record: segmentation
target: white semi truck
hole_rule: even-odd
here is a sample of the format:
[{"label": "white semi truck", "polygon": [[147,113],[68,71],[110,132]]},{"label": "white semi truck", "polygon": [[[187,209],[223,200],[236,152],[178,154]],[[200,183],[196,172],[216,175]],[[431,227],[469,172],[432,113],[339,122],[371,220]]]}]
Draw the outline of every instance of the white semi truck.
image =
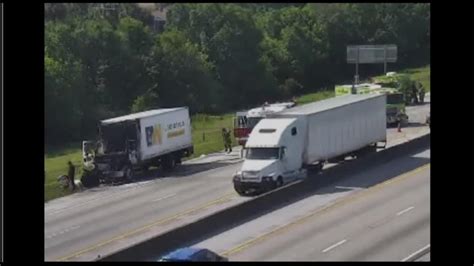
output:
[{"label": "white semi truck", "polygon": [[309,166],[321,170],[325,162],[344,158],[348,155],[357,156],[369,152],[376,151],[377,143],[382,142],[386,143],[386,94],[366,94],[364,95],[349,95],[337,97],[296,107],[274,114],[260,121],[255,127],[250,135],[245,147],[245,158],[241,170],[234,174],[233,179],[234,188],[239,194],[244,195],[251,191],[267,191],[307,176],[307,170]]},{"label": "white semi truck", "polygon": [[107,182],[123,178],[128,179],[133,179],[135,170],[145,170],[152,166],[160,166],[166,169],[171,169],[181,162],[181,158],[193,154],[193,148],[189,112],[187,107],[160,109],[146,111],[100,121],[98,129],[99,137],[97,141],[83,141],[83,159],[85,174],[82,179],[83,184],[90,187],[96,185],[101,181]]}]

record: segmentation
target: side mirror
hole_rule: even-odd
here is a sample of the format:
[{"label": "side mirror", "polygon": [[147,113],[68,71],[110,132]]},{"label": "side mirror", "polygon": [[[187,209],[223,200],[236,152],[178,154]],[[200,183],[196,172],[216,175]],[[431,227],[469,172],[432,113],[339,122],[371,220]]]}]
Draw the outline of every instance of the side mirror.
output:
[{"label": "side mirror", "polygon": [[287,149],[286,147],[282,147],[281,152],[281,157],[280,155],[281,160],[286,160],[287,158],[286,153]]}]

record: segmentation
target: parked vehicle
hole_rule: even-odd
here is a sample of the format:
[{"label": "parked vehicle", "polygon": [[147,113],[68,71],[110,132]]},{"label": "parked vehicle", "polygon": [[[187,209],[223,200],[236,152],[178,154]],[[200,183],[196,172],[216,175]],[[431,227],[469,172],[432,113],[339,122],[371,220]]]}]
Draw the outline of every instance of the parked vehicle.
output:
[{"label": "parked vehicle", "polygon": [[97,141],[83,141],[83,158],[85,174],[81,180],[86,187],[96,185],[100,182],[107,182],[122,179],[133,179],[136,170],[146,170],[151,166],[160,166],[164,169],[169,170],[181,163],[181,159],[192,154],[193,150],[189,112],[187,107],[151,110],[100,121],[98,129],[99,137]]},{"label": "parked vehicle", "polygon": [[386,119],[385,112],[386,94],[366,94],[364,95],[346,95],[304,105],[273,114],[268,118],[262,119],[256,126],[250,135],[245,147],[245,158],[241,170],[234,174],[233,179],[234,188],[239,194],[244,195],[251,191],[266,191],[307,176],[307,169],[312,167],[321,170],[325,162],[341,160],[349,155],[354,156],[376,151],[378,141],[386,143]]}]

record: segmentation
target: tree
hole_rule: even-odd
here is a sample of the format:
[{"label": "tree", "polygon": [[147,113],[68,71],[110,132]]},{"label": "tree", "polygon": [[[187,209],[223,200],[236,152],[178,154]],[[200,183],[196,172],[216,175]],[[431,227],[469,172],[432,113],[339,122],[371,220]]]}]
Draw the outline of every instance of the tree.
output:
[{"label": "tree", "polygon": [[131,112],[133,113],[140,112],[152,109],[159,108],[159,98],[157,94],[153,92],[149,92],[137,97],[134,101],[131,108]]},{"label": "tree", "polygon": [[[260,60],[261,52],[259,45],[263,38],[262,32],[256,26],[251,13],[248,10],[234,4],[191,4],[182,6],[173,6],[170,11],[168,28],[176,28],[184,32],[192,42],[199,44],[200,50],[209,55],[209,61],[215,65],[215,77],[225,89],[223,100],[229,108],[236,108],[244,103],[253,104],[263,101],[270,91],[270,96],[275,84],[272,76],[267,70],[264,63]],[[247,98],[246,95],[253,95]]]},{"label": "tree", "polygon": [[78,61],[65,62],[46,56],[45,61],[45,132],[46,142],[51,144],[78,138],[80,137],[80,129],[83,112],[81,108],[81,103],[78,99],[81,87],[84,83],[81,65]]},{"label": "tree", "polygon": [[217,104],[218,91],[220,88],[219,84],[213,79],[212,72],[213,65],[207,62],[207,56],[198,50],[198,46],[190,42],[183,33],[177,30],[170,30],[160,35],[153,49],[150,60],[147,64],[148,66],[148,73],[152,81],[152,90],[156,95],[160,95],[160,107],[172,107],[184,105],[189,106],[192,112],[215,111]]}]

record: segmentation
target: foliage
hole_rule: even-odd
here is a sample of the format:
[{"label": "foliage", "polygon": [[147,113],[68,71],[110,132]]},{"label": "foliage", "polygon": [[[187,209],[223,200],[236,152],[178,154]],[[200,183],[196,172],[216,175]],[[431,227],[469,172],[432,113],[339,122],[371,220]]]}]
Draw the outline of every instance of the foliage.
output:
[{"label": "foliage", "polygon": [[[152,14],[133,3],[121,3],[115,11],[102,14],[97,10],[97,4],[73,3],[45,3],[45,128],[47,145],[77,141],[94,135],[97,120],[152,108],[188,106],[192,113],[218,114],[256,106],[266,101],[284,100],[307,93],[314,93],[352,79],[354,72],[353,66],[346,63],[346,46],[353,44],[396,44],[398,48],[398,61],[394,66],[398,69],[429,64],[430,44],[430,5],[406,3],[314,3],[238,3],[234,4],[206,3],[170,4],[164,31],[156,32],[150,28],[153,22]],[[379,75],[383,68],[379,65],[365,65],[359,69],[361,76]],[[423,79],[424,85],[429,85],[429,79]]]}]

